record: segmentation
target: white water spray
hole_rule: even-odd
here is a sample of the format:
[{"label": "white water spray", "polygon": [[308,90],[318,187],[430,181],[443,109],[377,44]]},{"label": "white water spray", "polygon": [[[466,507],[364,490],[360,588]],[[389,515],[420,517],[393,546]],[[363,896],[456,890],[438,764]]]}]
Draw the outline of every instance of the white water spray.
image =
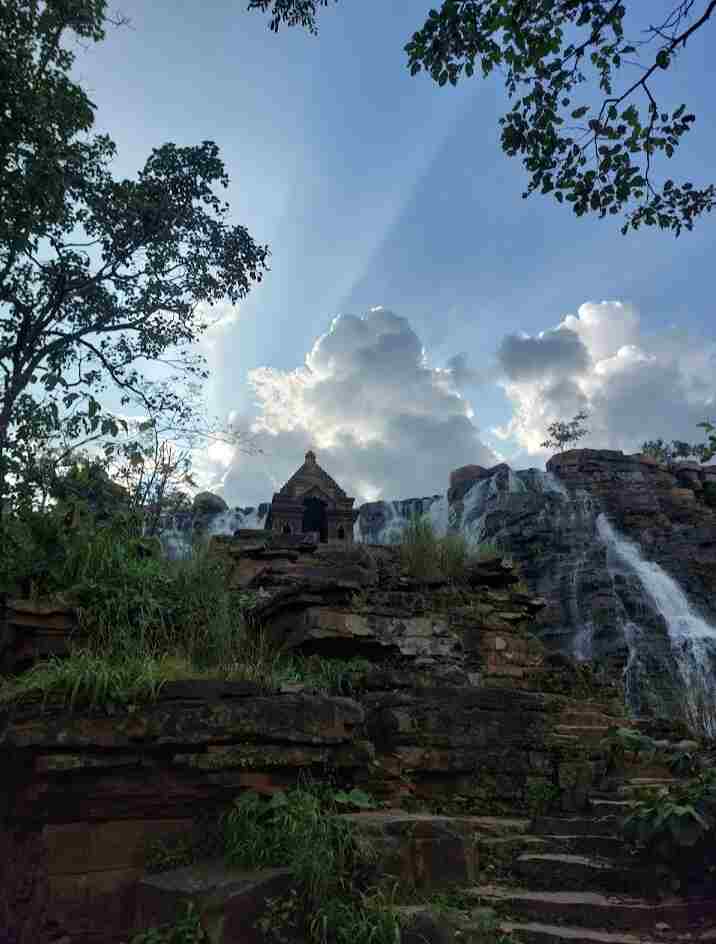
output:
[{"label": "white water spray", "polygon": [[599,514],[596,523],[599,536],[639,579],[645,592],[666,622],[673,656],[682,681],[687,719],[695,730],[702,730],[710,737],[716,736],[716,679],[714,675],[713,660],[716,655],[716,629],[708,624],[692,610],[688,600],[676,582],[654,562],[643,559],[639,548],[616,533],[603,514]]}]

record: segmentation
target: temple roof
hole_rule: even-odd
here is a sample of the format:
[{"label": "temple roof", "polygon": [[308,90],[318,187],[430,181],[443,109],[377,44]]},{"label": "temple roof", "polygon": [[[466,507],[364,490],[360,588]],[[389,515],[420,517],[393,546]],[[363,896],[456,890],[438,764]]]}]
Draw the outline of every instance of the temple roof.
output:
[{"label": "temple roof", "polygon": [[315,454],[311,449],[305,455],[305,461],[301,466],[288,480],[280,490],[279,494],[285,494],[304,483],[308,485],[315,485],[317,481],[335,497],[345,499],[346,494],[329,474],[318,465]]}]

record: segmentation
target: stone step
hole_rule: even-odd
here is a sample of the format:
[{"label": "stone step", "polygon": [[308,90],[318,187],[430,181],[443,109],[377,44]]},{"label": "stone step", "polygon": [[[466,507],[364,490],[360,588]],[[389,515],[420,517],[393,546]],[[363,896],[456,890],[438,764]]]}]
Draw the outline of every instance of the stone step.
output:
[{"label": "stone step", "polygon": [[588,739],[591,741],[600,741],[606,734],[607,728],[603,725],[569,724],[561,723],[554,726],[554,732],[561,735],[566,735]]},{"label": "stone step", "polygon": [[618,857],[624,854],[625,848],[624,842],[620,837],[607,836],[579,835],[543,835],[538,838],[544,842],[546,850],[601,857]]},{"label": "stone step", "polygon": [[466,893],[481,905],[495,908],[499,912],[510,915],[510,921],[516,916],[534,921],[583,927],[600,930],[650,931],[659,923],[666,923],[673,929],[687,930],[705,920],[712,921],[716,919],[716,901],[703,899],[681,899],[674,897],[657,902],[634,896],[606,894],[582,891],[538,891],[504,885],[488,884],[467,889]]},{"label": "stone step", "polygon": [[483,851],[494,854],[502,861],[512,860],[516,854],[540,843],[539,838],[527,833],[529,820],[524,819],[477,816],[450,816],[407,812],[398,808],[340,814],[338,818],[349,823],[368,840],[376,855],[375,874],[397,880],[402,884],[436,888],[454,883],[476,882]]},{"label": "stone step", "polygon": [[588,817],[583,816],[571,817],[562,817],[542,815],[534,818],[531,831],[533,834],[540,835],[608,836],[619,836],[622,817],[618,816]]},{"label": "stone step", "polygon": [[562,942],[577,942],[577,944],[657,944],[657,939],[640,935],[636,936],[627,932],[617,932],[584,928],[573,926],[547,924],[539,922],[518,923],[509,921],[499,923],[499,930],[505,934],[509,934],[512,940],[526,944],[562,944]]},{"label": "stone step", "polygon": [[624,799],[598,798],[590,797],[589,812],[599,815],[614,815],[623,816],[629,813],[630,807],[629,801]]},{"label": "stone step", "polygon": [[645,761],[643,763],[629,761],[621,766],[620,771],[625,782],[630,782],[634,780],[649,779],[673,779],[673,774],[667,765],[655,764]]},{"label": "stone step", "polygon": [[617,788],[617,794],[623,796],[628,796],[633,794],[646,787],[652,788],[668,787],[680,782],[675,778],[652,778],[647,777],[643,778],[634,778],[624,783]]},{"label": "stone step", "polygon": [[609,728],[618,724],[618,720],[604,713],[593,710],[578,708],[568,708],[561,713],[559,717],[560,724],[575,725],[583,725],[598,726],[606,732]]},{"label": "stone step", "polygon": [[628,893],[641,894],[652,888],[656,879],[653,867],[644,866],[638,867],[623,863],[618,860],[563,853],[536,853],[528,852],[518,856],[514,863],[514,869],[531,889],[549,890],[556,888],[567,890],[603,891],[614,893]]}]

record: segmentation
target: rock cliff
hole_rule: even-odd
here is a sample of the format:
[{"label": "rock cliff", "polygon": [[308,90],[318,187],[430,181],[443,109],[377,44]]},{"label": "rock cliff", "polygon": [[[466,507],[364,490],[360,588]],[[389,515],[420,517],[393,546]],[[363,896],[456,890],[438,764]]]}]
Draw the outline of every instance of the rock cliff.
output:
[{"label": "rock cliff", "polygon": [[[470,540],[494,542],[516,562],[530,590],[548,601],[535,623],[546,647],[592,661],[606,673],[625,673],[629,703],[637,713],[688,713],[689,720],[716,734],[714,671],[716,642],[716,467],[683,461],[667,467],[644,455],[626,455],[619,451],[582,449],[563,452],[549,460],[546,473],[533,468],[514,472],[504,463],[489,469],[469,465],[453,472],[448,493],[430,506],[430,517],[448,531],[464,533]],[[380,537],[370,523],[377,520],[374,502],[367,517],[361,508],[360,527],[373,539]]]}]

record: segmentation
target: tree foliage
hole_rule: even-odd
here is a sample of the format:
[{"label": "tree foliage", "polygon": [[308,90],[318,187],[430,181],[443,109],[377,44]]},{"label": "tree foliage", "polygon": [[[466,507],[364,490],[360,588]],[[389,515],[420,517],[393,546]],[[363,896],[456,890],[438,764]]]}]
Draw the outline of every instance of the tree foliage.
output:
[{"label": "tree foliage", "polygon": [[[523,198],[536,191],[571,205],[576,216],[595,212],[601,218],[623,214],[622,234],[646,224],[679,233],[693,228],[694,218],[716,206],[716,185],[695,186],[691,181],[655,180],[655,158],[671,159],[696,119],[684,102],[671,112],[660,106],[656,89],[664,73],[672,69],[692,36],[707,23],[716,10],[716,0],[678,0],[660,24],[647,26],[638,40],[625,38],[626,10],[641,12],[649,7],[625,0],[445,0],[439,9],[430,9],[426,22],[404,47],[411,76],[425,70],[439,86],[456,85],[462,76],[471,77],[478,69],[484,79],[494,72],[501,73],[512,107],[500,120],[502,149],[508,156],[520,158],[530,178]],[[252,0],[249,9],[272,10],[271,28],[278,31],[278,24],[300,25],[315,33],[316,2],[293,0]]]},{"label": "tree foliage", "polygon": [[317,5],[328,6],[329,0],[250,0],[248,10],[258,9],[263,12],[271,9],[271,19],[268,27],[274,32],[278,32],[281,23],[289,26],[301,26],[315,36],[318,32],[315,21]]},{"label": "tree foliage", "polygon": [[716,427],[707,421],[696,424],[709,434],[706,442],[699,444],[691,444],[674,439],[670,445],[660,438],[656,440],[646,441],[641,445],[641,452],[652,457],[665,464],[669,464],[681,458],[686,459],[693,457],[704,463],[708,462],[716,453]]},{"label": "tree foliage", "polygon": [[561,452],[568,443],[576,442],[581,438],[586,435],[588,431],[582,427],[581,423],[589,417],[586,411],[580,411],[569,424],[559,421],[548,426],[548,433],[550,438],[541,443],[541,448],[558,448]]},{"label": "tree foliage", "polygon": [[0,112],[2,119],[0,142],[0,505],[13,477],[20,475],[31,444],[58,431],[70,411],[77,435],[118,434],[118,419],[103,412],[99,398],[110,384],[119,389],[123,406],[139,398],[147,416],[156,416],[160,407],[181,414],[181,392],[167,388],[158,396],[143,386],[142,361],[170,365],[188,376],[205,379],[204,359],[189,351],[207,325],[204,312],[214,303],[226,299],[235,304],[267,270],[268,247],[257,245],[244,227],[227,225],[228,206],[215,195],[214,186],[228,187],[228,179],[215,142],[182,147],[169,142],[153,150],[136,180],[114,180],[109,167],[117,148],[106,135],[90,136],[95,109],[81,88],[68,77],[74,57],[60,41],[68,34],[99,41],[104,37],[105,0],[0,0]]}]

